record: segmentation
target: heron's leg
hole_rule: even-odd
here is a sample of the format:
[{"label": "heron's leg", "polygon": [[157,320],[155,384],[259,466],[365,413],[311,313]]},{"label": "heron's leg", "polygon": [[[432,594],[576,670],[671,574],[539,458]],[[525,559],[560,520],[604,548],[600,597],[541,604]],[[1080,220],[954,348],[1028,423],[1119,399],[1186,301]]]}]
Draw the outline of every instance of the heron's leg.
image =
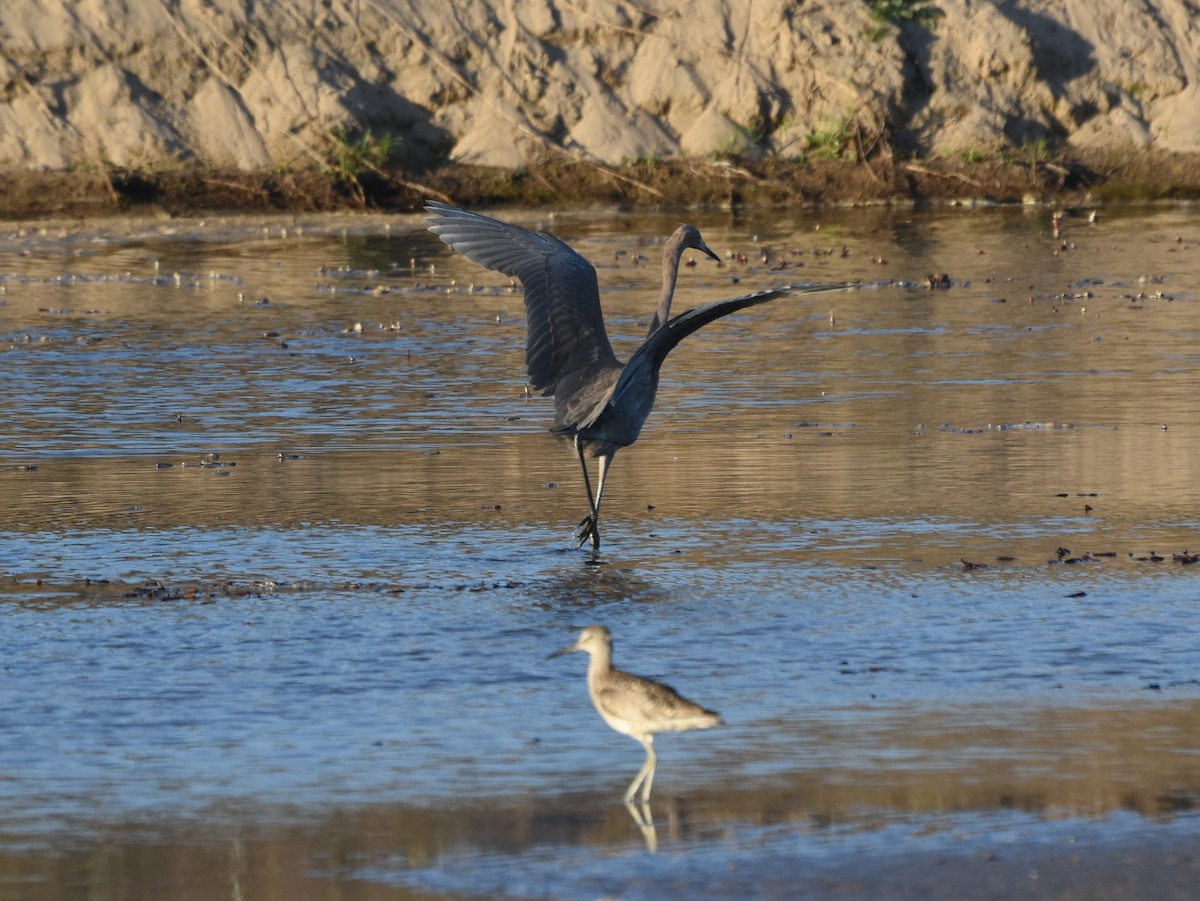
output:
[{"label": "heron's leg", "polygon": [[577,435],[574,438],[574,444],[581,467],[589,501],[589,505],[594,516],[596,508],[596,501],[592,491],[590,477],[584,454],[583,443],[582,439]]},{"label": "heron's leg", "polygon": [[[615,451],[599,456],[599,480],[597,490],[593,498],[589,481],[587,476],[586,465],[584,465],[585,478],[588,488],[589,496],[592,506],[592,512],[581,521],[578,537],[580,548],[590,536],[594,552],[598,551],[600,546],[600,539],[598,529],[599,510],[606,477]],[[582,463],[583,458],[581,453],[580,458]]]},{"label": "heron's leg", "polygon": [[657,757],[652,745],[653,736],[648,736],[644,739],[638,739],[646,749],[647,757],[642,767],[629,786],[624,797],[626,803],[632,802],[640,787],[642,791],[642,803],[648,805],[650,789],[657,763]]},{"label": "heron's leg", "polygon": [[598,520],[602,495],[608,470],[613,458],[615,451],[599,456],[599,480],[594,502],[593,506],[594,526]]},{"label": "heron's leg", "polygon": [[589,502],[590,512],[581,520],[577,529],[577,536],[580,548],[591,536],[594,548],[598,550],[598,537],[594,525],[596,517],[596,500],[592,490],[590,477],[583,448],[583,442],[577,434],[574,440],[574,444],[581,467]]}]

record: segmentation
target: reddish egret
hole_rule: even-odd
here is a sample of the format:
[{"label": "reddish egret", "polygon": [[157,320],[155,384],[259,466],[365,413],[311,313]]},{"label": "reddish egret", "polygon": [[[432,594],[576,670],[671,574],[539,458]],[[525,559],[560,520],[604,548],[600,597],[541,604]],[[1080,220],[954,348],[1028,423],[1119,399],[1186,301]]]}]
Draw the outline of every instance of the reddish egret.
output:
[{"label": "reddish egret", "polygon": [[604,626],[591,626],[584,629],[575,643],[555,653],[553,657],[576,651],[586,651],[590,656],[587,678],[590,697],[598,712],[611,728],[640,742],[648,753],[645,762],[625,793],[624,800],[630,804],[640,788],[642,804],[648,803],[658,758],[653,748],[653,736],[660,732],[706,729],[723,723],[720,715],[684,699],[669,686],[612,668],[612,635]]},{"label": "reddish egret", "polygon": [[[594,551],[600,550],[599,511],[607,473],[617,449],[635,442],[654,403],[662,361],[681,340],[706,324],[734,312],[791,293],[812,293],[849,288],[848,284],[781,287],[708,304],[669,318],[681,258],[685,249],[695,249],[720,262],[693,225],[681,225],[664,244],[661,293],[645,340],[625,364],[616,359],[605,329],[595,268],[567,244],[546,232],[535,232],[431,200],[424,208],[431,213],[429,229],[445,243],[481,266],[518,278],[523,286],[527,328],[526,365],[532,387],[555,398],[555,422],[552,432],[573,439],[588,494],[590,513],[581,521],[577,537],[581,546],[590,538]],[[597,488],[594,494],[584,452],[599,459]]]}]

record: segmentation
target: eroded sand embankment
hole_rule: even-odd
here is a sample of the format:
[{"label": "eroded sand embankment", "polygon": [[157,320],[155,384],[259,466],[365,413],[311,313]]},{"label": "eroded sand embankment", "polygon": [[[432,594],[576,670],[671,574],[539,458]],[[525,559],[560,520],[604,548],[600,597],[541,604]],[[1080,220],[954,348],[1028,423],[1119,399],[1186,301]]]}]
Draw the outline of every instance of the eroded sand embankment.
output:
[{"label": "eroded sand embankment", "polygon": [[[701,170],[715,159],[765,162],[771,172],[749,169],[754,176],[779,179],[780,167],[829,156],[878,162],[859,179],[834,176],[791,186],[798,199],[918,193],[933,168],[952,195],[1007,179],[984,172],[944,173],[980,161],[1044,167],[1040,154],[1084,159],[1094,176],[1152,155],[1185,174],[1200,156],[1200,18],[1195,0],[937,0],[940,18],[895,25],[873,19],[866,0],[797,4],[783,0],[698,0],[685,6],[605,0],[462,0],[368,0],[353,4],[227,0],[13,0],[0,8],[0,172],[75,172],[71,185],[97,178],[96,205],[138,202],[126,172],[148,173],[151,196],[194,175],[193,197],[212,191],[220,201],[222,173],[231,198],[253,206],[303,203],[307,170],[348,187],[345,202],[367,200],[376,172],[425,171],[446,161],[518,172],[546,159],[606,168],[692,159]],[[1000,188],[1008,195],[1024,180],[1038,191],[1079,185],[1054,167]],[[480,180],[458,172],[409,184],[414,191],[466,181],[484,194]]]}]

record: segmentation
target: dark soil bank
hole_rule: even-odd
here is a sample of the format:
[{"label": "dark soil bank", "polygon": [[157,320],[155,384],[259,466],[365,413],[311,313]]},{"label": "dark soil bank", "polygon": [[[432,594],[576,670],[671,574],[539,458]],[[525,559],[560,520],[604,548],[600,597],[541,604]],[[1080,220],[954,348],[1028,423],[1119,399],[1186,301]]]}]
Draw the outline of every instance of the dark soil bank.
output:
[{"label": "dark soil bank", "polygon": [[1200,199],[1200,156],[1155,154],[1099,159],[1076,157],[1039,158],[1014,154],[975,162],[889,159],[866,162],[818,161],[809,164],[735,161],[706,162],[684,161],[646,162],[613,168],[587,162],[555,160],[513,170],[455,165],[416,173],[375,169],[347,177],[317,170],[251,173],[181,168],[167,171],[13,172],[0,174],[0,217],[11,219],[100,216],[135,213],[160,213],[173,216],[222,211],[293,212],[351,210],[414,211],[429,197],[477,208],[494,204],[549,205],[623,204],[700,206],[976,202],[1052,202],[1071,205],[1124,201]]}]

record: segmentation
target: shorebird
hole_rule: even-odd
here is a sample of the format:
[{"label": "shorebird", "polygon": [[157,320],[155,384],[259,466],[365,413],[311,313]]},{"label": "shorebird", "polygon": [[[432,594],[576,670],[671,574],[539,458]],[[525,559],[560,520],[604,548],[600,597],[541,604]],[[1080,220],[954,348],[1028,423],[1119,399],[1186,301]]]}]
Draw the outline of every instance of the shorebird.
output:
[{"label": "shorebird", "polygon": [[[554,434],[571,438],[582,469],[590,509],[576,531],[580,547],[590,539],[594,553],[600,549],[599,510],[607,474],[616,451],[635,442],[654,405],[662,362],[678,343],[701,327],[731,313],[788,294],[806,294],[850,288],[849,284],[785,286],[712,303],[669,317],[682,255],[692,248],[721,263],[693,225],[681,225],[663,245],[661,293],[645,339],[626,363],[617,360],[606,332],[595,267],[566,243],[544,232],[538,233],[432,200],[426,204],[432,231],[446,244],[482,266],[518,278],[523,286],[527,329],[526,364],[531,387],[555,398]],[[594,495],[585,454],[598,458],[598,485]]]},{"label": "shorebird", "polygon": [[647,752],[646,760],[624,795],[625,804],[631,804],[640,787],[642,804],[648,804],[657,763],[653,742],[654,735],[661,732],[705,729],[724,723],[719,715],[688,700],[666,685],[616,669],[612,665],[612,635],[604,626],[589,626],[582,631],[577,641],[550,656],[555,657],[582,650],[590,655],[587,679],[589,694],[596,709],[611,728],[640,742]]}]

